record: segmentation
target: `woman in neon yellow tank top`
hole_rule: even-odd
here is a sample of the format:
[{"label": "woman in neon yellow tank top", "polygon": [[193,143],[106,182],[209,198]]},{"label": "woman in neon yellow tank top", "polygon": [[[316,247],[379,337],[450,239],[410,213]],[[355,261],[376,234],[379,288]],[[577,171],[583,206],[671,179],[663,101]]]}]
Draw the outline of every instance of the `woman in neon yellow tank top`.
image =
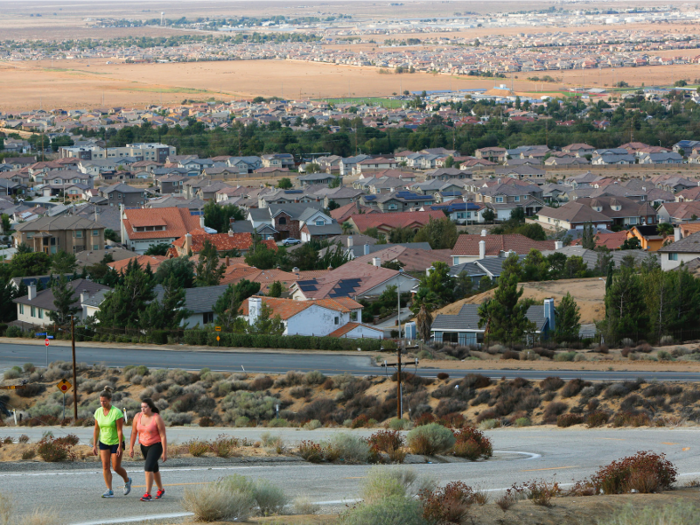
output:
[{"label": "woman in neon yellow tank top", "polygon": [[112,473],[110,467],[110,458],[114,470],[125,482],[123,494],[128,495],[131,489],[132,480],[121,465],[122,455],[125,449],[123,430],[124,417],[121,410],[111,405],[112,393],[112,388],[106,387],[100,394],[100,406],[94,413],[95,425],[93,439],[93,453],[97,456],[99,451],[103,469],[103,474],[107,490],[103,493],[102,498],[114,498],[112,487]]}]

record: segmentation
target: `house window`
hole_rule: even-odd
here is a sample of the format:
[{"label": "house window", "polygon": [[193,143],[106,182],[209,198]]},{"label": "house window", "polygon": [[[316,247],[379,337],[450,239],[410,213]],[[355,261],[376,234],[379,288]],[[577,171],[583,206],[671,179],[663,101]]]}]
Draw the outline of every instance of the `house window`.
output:
[{"label": "house window", "polygon": [[43,310],[42,308],[38,308],[38,317],[39,319],[43,319]]},{"label": "house window", "polygon": [[98,244],[94,244],[93,246],[93,250],[99,250],[99,246]]},{"label": "house window", "polygon": [[214,322],[214,313],[212,312],[206,312],[204,313],[203,314],[203,324],[209,324]]},{"label": "house window", "polygon": [[99,236],[99,230],[93,230],[92,233],[93,236]]},{"label": "house window", "polygon": [[677,261],[678,259],[678,253],[669,253],[668,256],[668,260],[671,261]]},{"label": "house window", "polygon": [[502,203],[503,201],[503,197],[496,197],[495,200],[496,203]]},{"label": "house window", "polygon": [[519,202],[520,200],[520,196],[515,196],[514,199],[515,202]]},{"label": "house window", "polygon": [[325,224],[324,220],[320,219],[315,222],[316,226],[324,226]]},{"label": "house window", "polygon": [[30,315],[31,317],[35,317],[36,315],[36,310],[34,306],[31,306],[31,310]]},{"label": "house window", "polygon": [[77,231],[76,232],[76,238],[82,238],[83,235],[82,234],[83,232],[79,230]]},{"label": "house window", "polygon": [[24,306],[23,304],[19,304],[19,310],[20,314],[24,315]]},{"label": "house window", "polygon": [[334,319],[335,325],[338,325],[339,323],[339,317],[336,316]]},{"label": "house window", "polygon": [[388,204],[388,209],[393,210],[397,209],[397,205],[395,204],[390,204],[389,206]]},{"label": "house window", "polygon": [[287,224],[286,217],[280,217],[278,221],[278,224],[283,225]]},{"label": "house window", "polygon": [[634,225],[636,225],[638,221],[638,218],[636,217],[631,217],[629,220],[629,224]]},{"label": "house window", "polygon": [[358,315],[356,311],[352,311],[350,314],[350,320],[353,321],[357,321],[358,317]]}]

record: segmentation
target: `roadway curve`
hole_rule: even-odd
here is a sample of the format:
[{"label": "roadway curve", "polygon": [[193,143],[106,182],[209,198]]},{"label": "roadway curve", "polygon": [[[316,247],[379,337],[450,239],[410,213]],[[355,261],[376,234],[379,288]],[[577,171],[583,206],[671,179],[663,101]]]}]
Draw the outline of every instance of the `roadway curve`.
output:
[{"label": "roadway curve", "polygon": [[[181,350],[102,347],[77,344],[77,362],[100,363],[112,367],[123,367],[129,365],[145,365],[151,368],[180,368],[190,370],[205,368],[220,371],[244,371],[254,373],[284,373],[290,370],[306,371],[319,370],[328,375],[347,373],[355,375],[373,375],[385,373],[385,368],[375,366],[373,358],[361,354],[355,355],[296,351],[283,352],[265,351],[211,351],[201,350],[191,351]],[[479,373],[494,378],[504,377],[508,378],[521,377],[532,380],[538,380],[553,375],[566,379],[577,378],[594,381],[631,380],[639,377],[648,380],[696,382],[700,380],[700,373],[694,372],[589,371],[579,370],[557,371],[517,370],[442,369],[418,367],[417,371],[421,376],[434,377],[440,372],[446,372],[453,376],[461,376],[471,373]],[[31,362],[40,367],[46,363],[46,350],[43,344],[17,344],[1,343],[0,348],[0,369]],[[49,362],[58,360],[71,361],[71,350],[69,345],[62,341],[52,343],[48,351]],[[415,366],[409,365],[404,368],[410,372],[416,372]],[[391,362],[396,360],[390,355],[386,355]]]},{"label": "roadway curve", "polygon": [[[114,484],[118,496],[111,500],[104,500],[99,497],[104,488],[99,468],[93,463],[77,469],[61,470],[40,464],[30,471],[5,464],[0,472],[0,488],[11,496],[22,515],[36,508],[54,508],[63,519],[74,524],[122,522],[129,518],[143,518],[182,512],[179,501],[185,488],[210,482],[224,475],[238,473],[255,478],[265,478],[283,487],[290,497],[307,496],[333,510],[345,501],[352,501],[359,496],[362,481],[370,466],[314,465],[302,463],[259,466],[244,466],[219,462],[215,468],[205,466],[161,468],[167,493],[165,499],[146,505],[136,500],[143,492],[143,475],[138,465],[128,465],[135,487],[131,496],[121,497],[121,482]],[[700,433],[698,429],[623,429],[563,430],[533,427],[528,429],[503,429],[487,432],[497,451],[494,459],[486,462],[412,465],[419,474],[433,476],[441,483],[460,480],[472,486],[495,492],[505,489],[515,482],[522,482],[534,479],[554,479],[563,484],[589,476],[602,465],[640,450],[663,452],[679,468],[680,483],[700,476],[700,461],[697,444]],[[195,436],[210,438],[222,432],[255,440],[264,429],[173,428],[168,430],[170,440],[184,441]],[[274,429],[272,434],[281,434],[287,443],[307,439],[320,440],[328,437],[333,430],[304,431],[293,429]],[[38,429],[5,428],[3,435],[18,435],[24,431],[36,433]],[[76,429],[81,436],[89,436],[91,429]],[[70,430],[54,428],[57,436]],[[367,431],[354,431],[366,436]]]}]

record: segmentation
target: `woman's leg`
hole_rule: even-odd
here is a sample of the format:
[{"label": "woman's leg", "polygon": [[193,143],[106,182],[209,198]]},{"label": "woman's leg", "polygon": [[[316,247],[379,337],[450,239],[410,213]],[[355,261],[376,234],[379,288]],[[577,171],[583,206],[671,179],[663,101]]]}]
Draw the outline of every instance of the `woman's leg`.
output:
[{"label": "woman's leg", "polygon": [[109,449],[105,450],[99,450],[101,462],[102,462],[103,474],[104,479],[107,489],[112,490],[112,474],[110,468],[110,459],[111,453]]},{"label": "woman's leg", "polygon": [[121,465],[122,457],[123,453],[124,453],[122,449],[122,455],[117,456],[117,454],[111,454],[112,460],[112,466],[115,473],[122,477],[122,478],[126,484],[129,479],[127,473]]},{"label": "woman's leg", "polygon": [[147,490],[146,491],[147,494],[151,494],[152,489],[154,480],[154,473],[152,472],[147,471],[145,472],[146,486]]},{"label": "woman's leg", "polygon": [[155,482],[159,490],[163,490],[163,487],[160,472],[154,472],[153,475],[154,480],[155,478]]}]

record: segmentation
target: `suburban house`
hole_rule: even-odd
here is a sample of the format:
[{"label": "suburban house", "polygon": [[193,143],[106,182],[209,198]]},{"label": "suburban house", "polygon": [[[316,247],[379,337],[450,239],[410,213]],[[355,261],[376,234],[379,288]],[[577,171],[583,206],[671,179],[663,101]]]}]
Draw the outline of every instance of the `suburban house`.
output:
[{"label": "suburban house", "polygon": [[133,256],[133,251],[131,252],[132,256],[128,258],[123,258],[119,260],[111,262],[107,264],[111,269],[122,275],[130,264],[135,264],[144,270],[150,266],[151,272],[156,272],[161,263],[169,258],[165,256],[151,255],[143,255]]},{"label": "suburban house", "polygon": [[[336,337],[347,337],[382,339],[383,335],[382,331],[360,324],[362,320],[362,305],[348,297],[327,298],[310,301],[254,296],[244,301],[242,305],[242,317],[250,324],[254,324],[259,317],[264,305],[270,308],[272,317],[279,316],[285,327],[283,335],[329,336],[335,333]],[[350,323],[354,323],[352,327],[338,331]]]},{"label": "suburban house", "polygon": [[105,246],[105,240],[104,236],[105,226],[92,220],[77,216],[69,215],[55,217],[46,216],[32,221],[16,225],[14,234],[15,246],[22,244],[28,245],[33,251],[54,254],[61,250],[70,253],[76,253],[86,250],[102,250]]},{"label": "suburban house", "polygon": [[576,200],[576,202],[590,207],[595,211],[609,217],[613,222],[613,226],[621,227],[626,229],[634,225],[652,225],[657,223],[657,212],[652,205],[646,202],[640,203],[631,199],[623,197],[598,197],[594,198],[581,198]]},{"label": "suburban house", "polygon": [[427,249],[409,247],[410,245],[419,243],[410,243],[407,245],[398,244],[386,245],[373,245],[369,254],[356,257],[353,261],[362,262],[366,264],[373,264],[376,258],[380,258],[380,264],[392,262],[398,262],[402,264],[402,269],[406,272],[424,272],[428,269],[436,262],[443,262],[449,266],[452,262],[451,253],[450,249],[431,250],[428,244]]},{"label": "suburban house", "polygon": [[537,222],[547,229],[562,229],[566,230],[581,229],[587,224],[591,224],[598,228],[603,228],[608,229],[612,226],[613,220],[609,217],[578,201],[571,201],[558,208],[543,207],[538,213],[537,218]]},{"label": "suburban house", "polygon": [[676,224],[697,220],[700,216],[700,201],[689,201],[684,202],[674,202],[662,203],[657,210],[658,220],[659,223],[664,223],[666,222]]},{"label": "suburban house", "polygon": [[162,244],[171,244],[176,240],[182,237],[188,232],[203,227],[203,216],[193,216],[188,208],[167,207],[165,208],[139,209],[127,209],[121,210],[120,220],[121,224],[121,239],[123,244],[133,251],[142,254],[151,246]]},{"label": "suburban house", "polygon": [[542,191],[539,186],[519,183],[501,183],[490,186],[481,188],[475,195],[475,202],[489,204],[496,214],[496,219],[501,221],[509,219],[513,210],[519,207],[523,208],[526,217],[535,216],[545,204],[542,199]]},{"label": "suburban house", "polygon": [[105,187],[99,189],[99,194],[106,199],[110,206],[117,206],[122,205],[125,207],[139,207],[146,203],[147,199],[147,194],[145,190],[133,187],[123,183],[119,183],[114,185]]},{"label": "suburban house", "polygon": [[506,159],[507,155],[507,151],[505,148],[495,147],[487,147],[485,148],[477,149],[474,156],[478,159],[482,159],[487,160],[491,162],[498,163],[502,163]]},{"label": "suburban house", "polygon": [[[431,337],[434,342],[439,342],[466,346],[470,345],[481,346],[485,340],[487,326],[479,327],[478,304],[464,304],[457,315],[447,315],[441,314],[437,315],[431,326]],[[549,332],[555,329],[555,308],[553,299],[545,299],[544,305],[531,305],[525,316],[536,326],[533,334],[525,334],[528,340],[547,339]]]},{"label": "suburban house", "polygon": [[369,171],[383,170],[390,169],[395,169],[399,167],[399,163],[397,160],[379,157],[377,158],[369,158],[361,161],[356,164],[353,169],[353,174],[367,173]]},{"label": "suburban house", "polygon": [[[190,315],[181,321],[180,325],[187,328],[193,328],[198,325],[202,327],[215,321],[215,316],[213,308],[220,296],[224,294],[229,285],[212,286],[188,288],[184,289],[185,295],[185,303],[183,308],[187,310]],[[162,302],[164,294],[164,290],[162,285],[157,285],[154,290],[158,301]]]},{"label": "suburban house", "polygon": [[536,241],[519,234],[495,235],[487,235],[485,229],[481,235],[463,234],[459,236],[451,254],[453,265],[484,259],[488,257],[498,257],[513,252],[519,255],[527,255],[532,248],[540,251],[547,250],[554,250],[556,241]]},{"label": "suburban house", "polygon": [[277,154],[270,154],[262,156],[262,167],[287,168],[294,168],[295,166],[293,155],[286,153],[279,153]]},{"label": "suburban house", "polygon": [[[17,320],[12,323],[24,328],[32,326],[45,326],[53,324],[48,314],[56,309],[54,302],[55,298],[50,287],[38,292],[35,284],[29,284],[28,289],[28,295],[12,299],[17,306]],[[98,292],[111,290],[107,286],[84,279],[77,279],[68,283],[68,287],[73,290],[76,301],[75,306],[82,309],[77,315],[81,320],[85,320],[85,308],[83,308],[83,299],[89,296],[93,296]]]},{"label": "suburban house", "polygon": [[656,251],[660,256],[661,269],[665,271],[674,269],[682,264],[686,264],[700,256],[700,232],[694,233],[684,238],[680,239],[680,232],[676,227],[676,238],[675,242],[663,246]]},{"label": "suburban house", "polygon": [[307,280],[298,280],[290,290],[294,299],[301,300],[349,297],[356,299],[360,297],[377,297],[389,286],[398,286],[402,292],[408,292],[417,284],[418,280],[408,274],[390,269],[381,267],[381,259],[375,258],[371,265],[363,261],[358,262],[352,261],[330,271],[321,277]]},{"label": "suburban house", "polygon": [[271,285],[275,282],[279,282],[283,287],[283,296],[288,297],[291,286],[297,281],[311,279],[325,275],[329,270],[321,270],[299,271],[295,268],[289,273],[277,268],[264,270],[249,266],[243,263],[235,263],[228,265],[220,284],[235,284],[244,279],[253,282],[258,282],[261,286],[259,294],[267,294]]},{"label": "suburban house", "polygon": [[658,233],[658,225],[652,225],[644,226],[638,225],[630,228],[626,234],[628,240],[635,237],[640,241],[641,248],[646,251],[658,251],[663,245],[666,239],[667,238]]}]

